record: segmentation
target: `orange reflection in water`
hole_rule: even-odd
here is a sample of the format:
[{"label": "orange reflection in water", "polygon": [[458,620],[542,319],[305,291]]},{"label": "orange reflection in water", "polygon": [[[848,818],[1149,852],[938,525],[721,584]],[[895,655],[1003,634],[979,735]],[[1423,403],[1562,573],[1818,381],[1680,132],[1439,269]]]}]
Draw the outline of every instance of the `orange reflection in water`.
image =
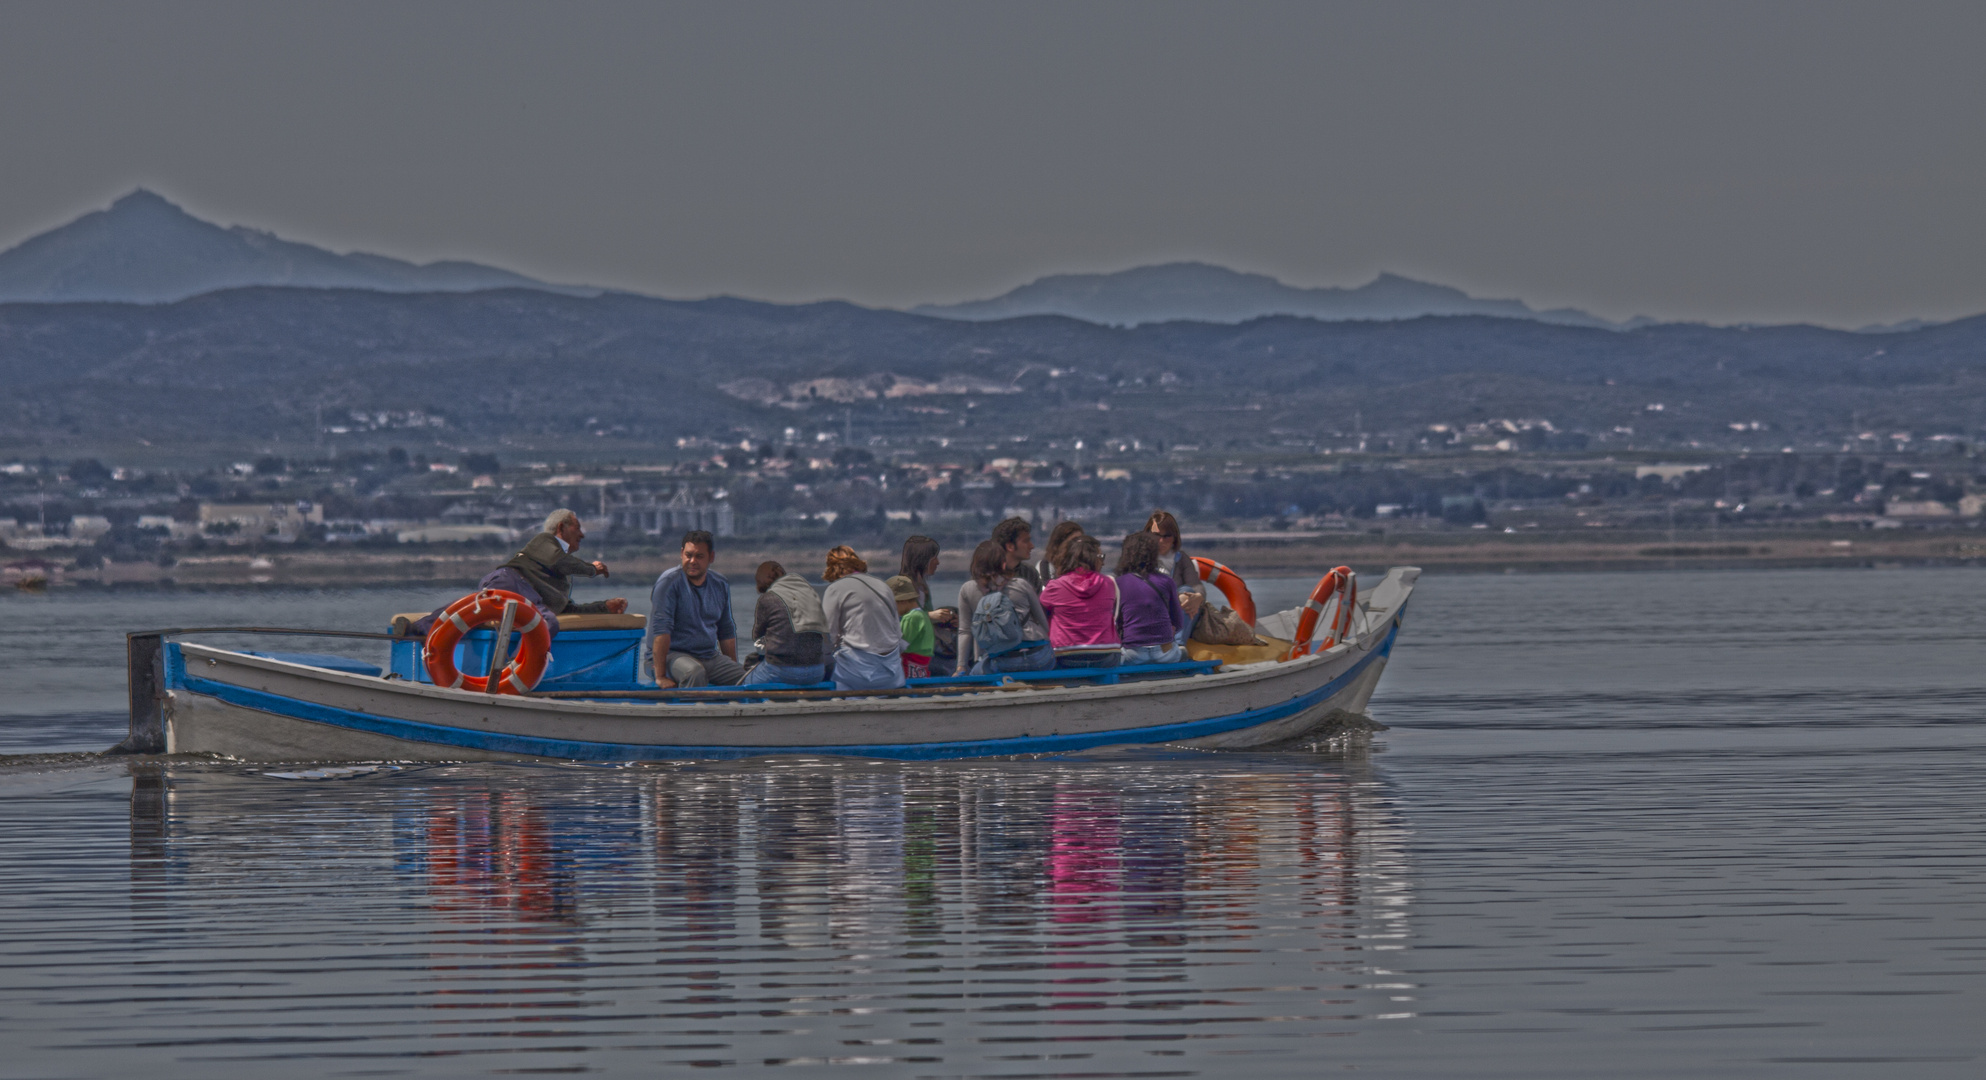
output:
[{"label": "orange reflection in water", "polygon": [[551,825],[545,812],[522,797],[508,793],[487,793],[458,798],[452,805],[433,809],[426,821],[428,895],[436,911],[464,918],[504,912],[534,919],[558,919],[570,916],[575,908],[571,875],[562,870]]}]

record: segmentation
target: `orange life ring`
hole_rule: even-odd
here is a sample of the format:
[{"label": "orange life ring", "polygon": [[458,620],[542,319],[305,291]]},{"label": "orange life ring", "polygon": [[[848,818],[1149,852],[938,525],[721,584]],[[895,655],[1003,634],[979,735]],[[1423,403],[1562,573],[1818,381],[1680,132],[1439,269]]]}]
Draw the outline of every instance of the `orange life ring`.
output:
[{"label": "orange life ring", "polygon": [[1217,587],[1224,594],[1233,610],[1251,626],[1256,623],[1257,613],[1251,592],[1238,574],[1231,569],[1206,557],[1195,556],[1190,558],[1195,566],[1202,582]]},{"label": "orange life ring", "polygon": [[476,627],[499,625],[506,601],[515,601],[519,620],[512,630],[522,635],[516,654],[499,673],[497,693],[523,694],[537,684],[549,664],[551,635],[548,624],[531,603],[514,592],[490,589],[466,596],[451,604],[435,622],[424,643],[427,671],[434,685],[480,692],[489,691],[489,677],[464,675],[454,664],[455,647]]},{"label": "orange life ring", "polygon": [[[1291,659],[1333,647],[1349,635],[1357,594],[1356,574],[1348,567],[1340,566],[1326,573],[1320,580],[1303,607],[1295,632],[1296,641],[1285,658]],[[1340,601],[1331,620],[1328,634],[1321,645],[1313,646],[1312,641],[1321,617],[1334,596]]]}]

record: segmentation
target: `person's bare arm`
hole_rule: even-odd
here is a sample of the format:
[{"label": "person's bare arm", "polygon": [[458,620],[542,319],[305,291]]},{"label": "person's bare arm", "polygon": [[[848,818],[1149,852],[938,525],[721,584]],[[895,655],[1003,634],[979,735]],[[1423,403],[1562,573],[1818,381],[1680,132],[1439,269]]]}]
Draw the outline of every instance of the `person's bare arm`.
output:
[{"label": "person's bare arm", "polygon": [[658,686],[662,688],[673,688],[677,684],[668,677],[667,659],[671,635],[666,633],[660,633],[654,636],[653,663]]},{"label": "person's bare arm", "polygon": [[719,643],[721,652],[735,663],[737,660],[737,639],[733,638],[723,640]]}]

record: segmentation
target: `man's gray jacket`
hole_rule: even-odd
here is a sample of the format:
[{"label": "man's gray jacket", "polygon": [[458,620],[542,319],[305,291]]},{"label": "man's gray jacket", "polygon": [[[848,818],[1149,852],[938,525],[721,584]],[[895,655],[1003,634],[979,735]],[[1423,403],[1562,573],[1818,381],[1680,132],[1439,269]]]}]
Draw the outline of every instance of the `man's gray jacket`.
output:
[{"label": "man's gray jacket", "polygon": [[545,606],[555,615],[608,613],[607,601],[576,604],[571,601],[571,579],[575,577],[589,578],[598,574],[592,564],[567,552],[552,533],[540,533],[529,541],[522,550],[502,566],[517,571],[534,589]]}]

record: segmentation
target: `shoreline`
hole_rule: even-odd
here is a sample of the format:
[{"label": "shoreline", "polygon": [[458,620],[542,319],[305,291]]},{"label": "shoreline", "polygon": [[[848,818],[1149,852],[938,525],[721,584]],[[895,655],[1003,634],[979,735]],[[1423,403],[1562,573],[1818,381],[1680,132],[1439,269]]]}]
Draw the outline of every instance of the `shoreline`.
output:
[{"label": "shoreline", "polygon": [[[1724,532],[1598,539],[1560,536],[1346,535],[1340,543],[1327,540],[1223,542],[1188,546],[1191,554],[1204,555],[1245,574],[1303,575],[1343,564],[1367,576],[1400,564],[1456,573],[1662,571],[1683,569],[1854,568],[1900,565],[1964,565],[1986,561],[1986,538],[1942,532],[1879,536],[1862,533],[1850,539],[1796,533],[1738,537]],[[290,553],[265,551],[193,555],[165,568],[149,562],[109,563],[93,570],[65,570],[50,587],[275,585],[320,587],[473,582],[506,557],[501,552],[391,552],[317,549]],[[812,576],[824,552],[810,548],[740,544],[719,547],[717,568],[729,578],[745,573],[770,558]],[[614,571],[614,580],[646,584],[676,561],[656,552],[617,557],[610,544],[602,556]],[[895,572],[895,550],[862,550],[874,573]],[[947,550],[945,570],[956,571],[965,553]]]}]

